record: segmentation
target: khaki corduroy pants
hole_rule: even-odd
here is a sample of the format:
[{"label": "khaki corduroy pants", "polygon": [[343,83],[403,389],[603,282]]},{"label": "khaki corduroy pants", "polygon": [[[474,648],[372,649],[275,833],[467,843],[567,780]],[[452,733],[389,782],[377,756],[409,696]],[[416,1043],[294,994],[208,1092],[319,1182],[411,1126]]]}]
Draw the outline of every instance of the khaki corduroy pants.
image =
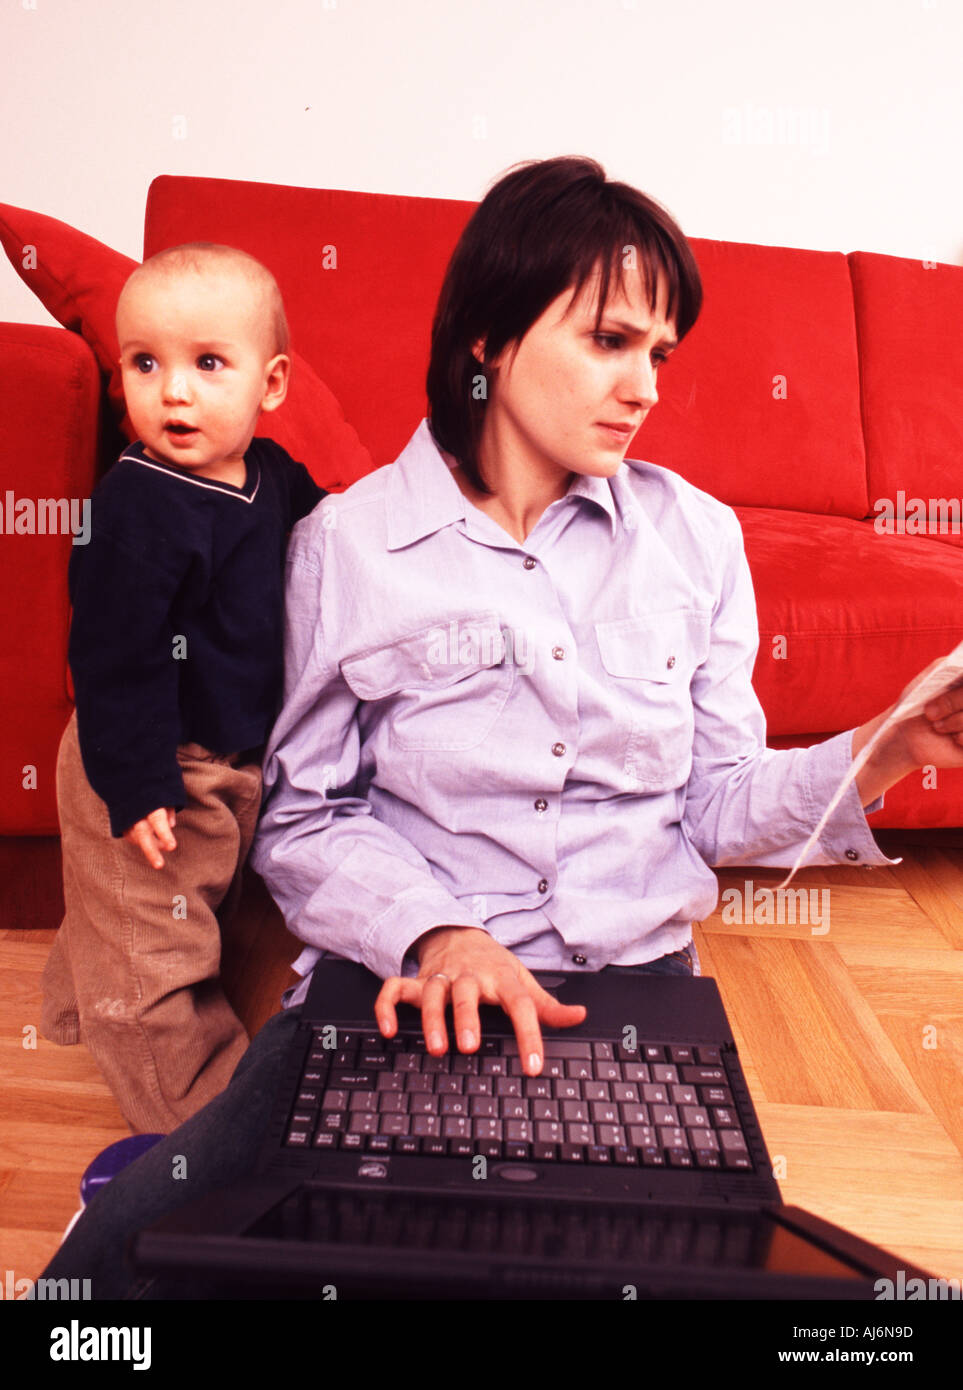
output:
[{"label": "khaki corduroy pants", "polygon": [[91,789],[83,769],[74,713],[63,736],[58,756],[57,789],[62,838],[65,915],[44,969],[41,1031],[56,1044],[85,1042],[134,1130],[166,1133],[195,1113],[226,1086],[249,1041],[219,984],[222,921],[227,921],[240,889],[240,875],[254,834],[261,797],[261,763],[242,760],[241,755],[216,756],[195,744],[183,744],[177,751],[188,800],[173,829],[177,846],[159,871],[149,864],[139,848],[111,834],[106,804]]}]

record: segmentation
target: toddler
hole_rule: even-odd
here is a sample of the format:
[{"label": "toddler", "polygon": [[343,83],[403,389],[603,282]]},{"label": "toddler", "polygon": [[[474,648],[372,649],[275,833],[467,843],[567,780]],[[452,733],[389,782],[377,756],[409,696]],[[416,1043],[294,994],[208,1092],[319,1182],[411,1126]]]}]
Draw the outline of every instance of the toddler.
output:
[{"label": "toddler", "polygon": [[57,789],[63,853],[65,916],[44,971],[42,1032],[58,1044],[86,1042],[132,1128],[167,1132],[225,1088],[249,1041],[219,985],[221,931],[216,913],[233,903],[260,807],[262,750],[277,711],[283,684],[283,567],[288,533],[325,495],[306,470],[273,441],[253,438],[260,413],[282,405],[289,379],[288,332],[280,292],[269,270],[244,252],[204,242],[163,250],[135,270],[124,286],[116,309],[120,362],[129,417],[138,436],[94,491],[90,543],[74,549],[68,573],[73,617],[68,651],[77,702],[58,755]]}]

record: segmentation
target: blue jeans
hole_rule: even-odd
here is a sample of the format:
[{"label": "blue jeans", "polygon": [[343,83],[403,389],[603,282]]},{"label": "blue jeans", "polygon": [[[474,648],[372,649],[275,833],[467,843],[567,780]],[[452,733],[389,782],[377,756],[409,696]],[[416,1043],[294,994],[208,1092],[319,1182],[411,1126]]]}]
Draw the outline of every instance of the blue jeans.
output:
[{"label": "blue jeans", "polygon": [[[253,1039],[224,1091],[117,1175],[95,1195],[43,1273],[43,1277],[89,1279],[93,1299],[193,1299],[232,1296],[231,1290],[184,1278],[136,1279],[125,1263],[125,1249],[130,1238],[145,1227],[189,1201],[249,1176],[270,1119],[284,1060],[301,1018],[301,1005],[273,1015]],[[604,967],[618,973],[697,974],[698,958],[692,943],[688,947],[643,965]]]}]

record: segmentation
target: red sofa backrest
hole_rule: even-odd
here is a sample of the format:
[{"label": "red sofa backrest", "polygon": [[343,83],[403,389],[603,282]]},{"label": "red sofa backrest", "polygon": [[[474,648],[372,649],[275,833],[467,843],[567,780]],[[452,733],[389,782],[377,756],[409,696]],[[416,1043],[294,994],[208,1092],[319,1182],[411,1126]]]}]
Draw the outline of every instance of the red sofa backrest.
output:
[{"label": "red sofa backrest", "polygon": [[[662,372],[660,404],[630,447],[629,453],[672,468],[725,502],[861,517],[868,511],[852,294],[844,255],[693,239],[706,287],[706,308],[682,349]],[[144,255],[196,238],[240,246],[272,268],[284,296],[295,346],[332,389],[378,466],[396,457],[425,411],[425,377],[432,316],[447,261],[475,204],[447,200],[301,188],[215,179],[161,176],[148,191]]]}]

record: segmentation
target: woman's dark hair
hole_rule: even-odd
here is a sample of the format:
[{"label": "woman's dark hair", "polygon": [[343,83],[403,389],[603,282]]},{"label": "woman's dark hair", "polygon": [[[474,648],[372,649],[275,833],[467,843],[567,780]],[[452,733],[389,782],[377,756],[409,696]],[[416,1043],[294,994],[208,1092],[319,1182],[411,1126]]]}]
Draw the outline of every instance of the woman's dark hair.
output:
[{"label": "woman's dark hair", "polygon": [[[651,308],[656,306],[660,274],[666,279],[669,315],[680,341],[696,321],[702,302],[701,281],[693,254],[679,226],[661,205],[627,184],[608,181],[601,165],[587,157],[562,157],[516,165],[491,188],[467,224],[448,265],[433,322],[427,389],[430,428],[438,446],[455,456],[468,480],[482,492],[490,491],[480,472],[478,453],[489,385],[497,376],[489,364],[507,344],[519,342],[552,301],[572,285],[577,295],[598,266],[601,276],[596,329],[601,322],[613,277],[621,285],[628,249],[634,247]],[[484,367],[471,352],[478,340],[484,340]]]}]

